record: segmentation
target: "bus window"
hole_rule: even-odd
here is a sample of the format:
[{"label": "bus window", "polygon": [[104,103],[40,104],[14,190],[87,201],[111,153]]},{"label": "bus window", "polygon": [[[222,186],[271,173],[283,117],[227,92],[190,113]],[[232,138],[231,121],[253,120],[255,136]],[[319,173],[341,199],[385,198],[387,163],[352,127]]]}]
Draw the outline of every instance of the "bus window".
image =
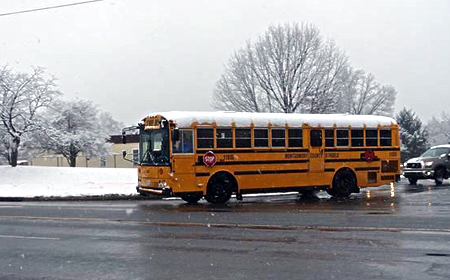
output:
[{"label": "bus window", "polygon": [[303,145],[302,133],[302,129],[289,129],[288,132],[288,146],[291,147],[302,147]]},{"label": "bus window", "polygon": [[392,141],[391,130],[380,130],[380,145],[383,146],[392,146]]},{"label": "bus window", "polygon": [[272,147],[285,147],[285,130],[283,129],[272,129],[272,134],[271,138],[272,142]]},{"label": "bus window", "polygon": [[216,134],[217,148],[232,148],[232,130],[230,129],[216,129]]},{"label": "bus window", "polygon": [[356,147],[360,147],[364,146],[364,142],[363,131],[362,129],[357,129],[359,130],[351,130],[351,146]]},{"label": "bus window", "polygon": [[366,146],[372,147],[374,146],[378,146],[378,130],[374,129],[367,129],[366,132]]},{"label": "bus window", "polygon": [[250,148],[251,146],[251,130],[249,129],[236,129],[235,132],[235,142],[236,148]]},{"label": "bus window", "polygon": [[254,147],[268,147],[268,129],[254,129]]},{"label": "bus window", "polygon": [[213,148],[214,146],[214,139],[213,128],[198,128],[197,131],[197,147],[200,148]]},{"label": "bus window", "polygon": [[172,148],[173,153],[189,153],[189,154],[193,153],[193,131],[191,130],[179,130],[179,138],[177,141],[173,141]]},{"label": "bus window", "polygon": [[336,146],[341,147],[348,147],[349,145],[349,134],[348,130],[336,130],[336,136],[337,136]]},{"label": "bus window", "polygon": [[322,145],[322,130],[317,130],[318,129],[314,130],[310,130],[310,143],[311,147],[321,147]]},{"label": "bus window", "polygon": [[325,146],[328,147],[333,147],[335,146],[334,141],[334,130],[332,129],[326,129],[325,132]]}]

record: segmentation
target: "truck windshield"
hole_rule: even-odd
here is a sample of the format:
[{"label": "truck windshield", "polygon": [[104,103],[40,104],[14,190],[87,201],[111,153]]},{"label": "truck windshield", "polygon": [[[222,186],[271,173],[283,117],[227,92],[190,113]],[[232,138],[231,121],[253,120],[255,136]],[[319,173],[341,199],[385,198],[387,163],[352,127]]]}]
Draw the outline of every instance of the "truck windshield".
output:
[{"label": "truck windshield", "polygon": [[433,148],[435,149],[430,149],[423,153],[421,157],[438,157],[442,155],[443,154],[447,154],[449,153],[449,149],[447,148]]},{"label": "truck windshield", "polygon": [[140,165],[157,165],[159,166],[164,165],[169,165],[169,144],[168,133],[167,129],[160,129],[156,130],[141,130],[140,133],[139,152],[140,150]]}]

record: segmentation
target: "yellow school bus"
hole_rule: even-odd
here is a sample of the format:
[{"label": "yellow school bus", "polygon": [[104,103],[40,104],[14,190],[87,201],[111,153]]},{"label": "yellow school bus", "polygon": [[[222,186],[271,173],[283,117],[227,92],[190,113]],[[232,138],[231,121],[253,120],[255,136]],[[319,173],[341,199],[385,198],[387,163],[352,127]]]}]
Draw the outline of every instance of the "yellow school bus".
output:
[{"label": "yellow school bus", "polygon": [[[179,197],[190,203],[195,203],[203,197],[210,203],[226,203],[234,193],[237,199],[242,199],[242,194],[277,192],[306,192],[325,190],[332,196],[346,197],[353,193],[358,193],[361,187],[375,187],[394,182],[399,176],[400,151],[399,128],[395,120],[389,117],[360,115],[326,114],[241,113],[235,112],[162,112],[152,114],[142,119],[138,127],[140,131],[138,179],[137,191],[142,194],[156,194]],[[126,134],[124,130],[123,137],[126,142]]]}]

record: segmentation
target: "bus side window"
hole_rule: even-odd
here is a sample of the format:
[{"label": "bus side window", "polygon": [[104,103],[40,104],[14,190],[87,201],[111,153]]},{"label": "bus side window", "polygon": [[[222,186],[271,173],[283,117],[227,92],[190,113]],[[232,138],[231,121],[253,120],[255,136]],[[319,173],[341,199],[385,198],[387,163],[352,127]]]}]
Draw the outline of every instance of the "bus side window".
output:
[{"label": "bus side window", "polygon": [[366,138],[365,136],[366,142],[366,146],[372,147],[374,146],[378,146],[378,130],[374,129],[367,129],[366,132]]},{"label": "bus side window", "polygon": [[210,148],[210,149],[214,148],[214,129],[212,128],[198,128],[197,131],[197,148]]},{"label": "bus side window", "polygon": [[356,130],[351,130],[351,146],[356,147],[362,147],[364,146],[364,142],[363,131],[362,129],[358,129]]},{"label": "bus side window", "polygon": [[317,130],[312,129],[314,130],[310,130],[310,143],[311,147],[322,147],[322,130]]},{"label": "bus side window", "polygon": [[272,129],[272,147],[285,147],[285,130],[283,129]]},{"label": "bus side window", "polygon": [[384,130],[380,130],[380,145],[383,146],[392,146],[392,135],[391,130],[386,129]]},{"label": "bus side window", "polygon": [[302,147],[303,145],[302,129],[289,129],[288,132],[288,138],[289,138],[288,142],[288,146],[291,147]]},{"label": "bus side window", "polygon": [[240,129],[235,129],[235,147],[238,148],[250,148],[251,146],[251,130],[249,129],[244,129],[238,128]]},{"label": "bus side window", "polygon": [[173,153],[189,153],[189,154],[193,153],[193,131],[191,130],[179,130],[179,134],[178,141],[173,141],[172,149]]},{"label": "bus side window", "polygon": [[332,129],[326,129],[325,132],[325,146],[328,147],[333,147],[335,146],[334,141],[334,130]]},{"label": "bus side window", "polygon": [[268,129],[256,129],[255,127],[254,132],[254,147],[263,147],[267,148],[269,146],[268,143]]},{"label": "bus side window", "polygon": [[216,134],[217,148],[232,148],[232,130],[230,129],[216,129]]},{"label": "bus side window", "polygon": [[336,130],[336,136],[337,136],[336,146],[341,147],[348,147],[349,145],[349,133],[347,129],[343,130]]}]

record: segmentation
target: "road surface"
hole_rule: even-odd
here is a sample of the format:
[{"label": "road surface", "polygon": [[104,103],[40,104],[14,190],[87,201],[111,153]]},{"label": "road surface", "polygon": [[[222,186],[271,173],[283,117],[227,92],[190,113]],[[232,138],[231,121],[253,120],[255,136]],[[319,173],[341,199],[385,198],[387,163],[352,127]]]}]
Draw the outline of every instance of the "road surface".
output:
[{"label": "road surface", "polygon": [[208,205],[203,199],[198,205],[189,205],[180,200],[49,202],[0,202],[0,279],[372,279],[450,279],[450,186],[447,180],[443,186],[435,186],[433,181],[423,181],[417,186],[410,186],[404,181],[394,186],[366,189],[346,200],[333,199],[323,193],[314,198],[303,198],[296,194],[274,196],[246,197],[240,203],[233,198],[227,206]]}]

